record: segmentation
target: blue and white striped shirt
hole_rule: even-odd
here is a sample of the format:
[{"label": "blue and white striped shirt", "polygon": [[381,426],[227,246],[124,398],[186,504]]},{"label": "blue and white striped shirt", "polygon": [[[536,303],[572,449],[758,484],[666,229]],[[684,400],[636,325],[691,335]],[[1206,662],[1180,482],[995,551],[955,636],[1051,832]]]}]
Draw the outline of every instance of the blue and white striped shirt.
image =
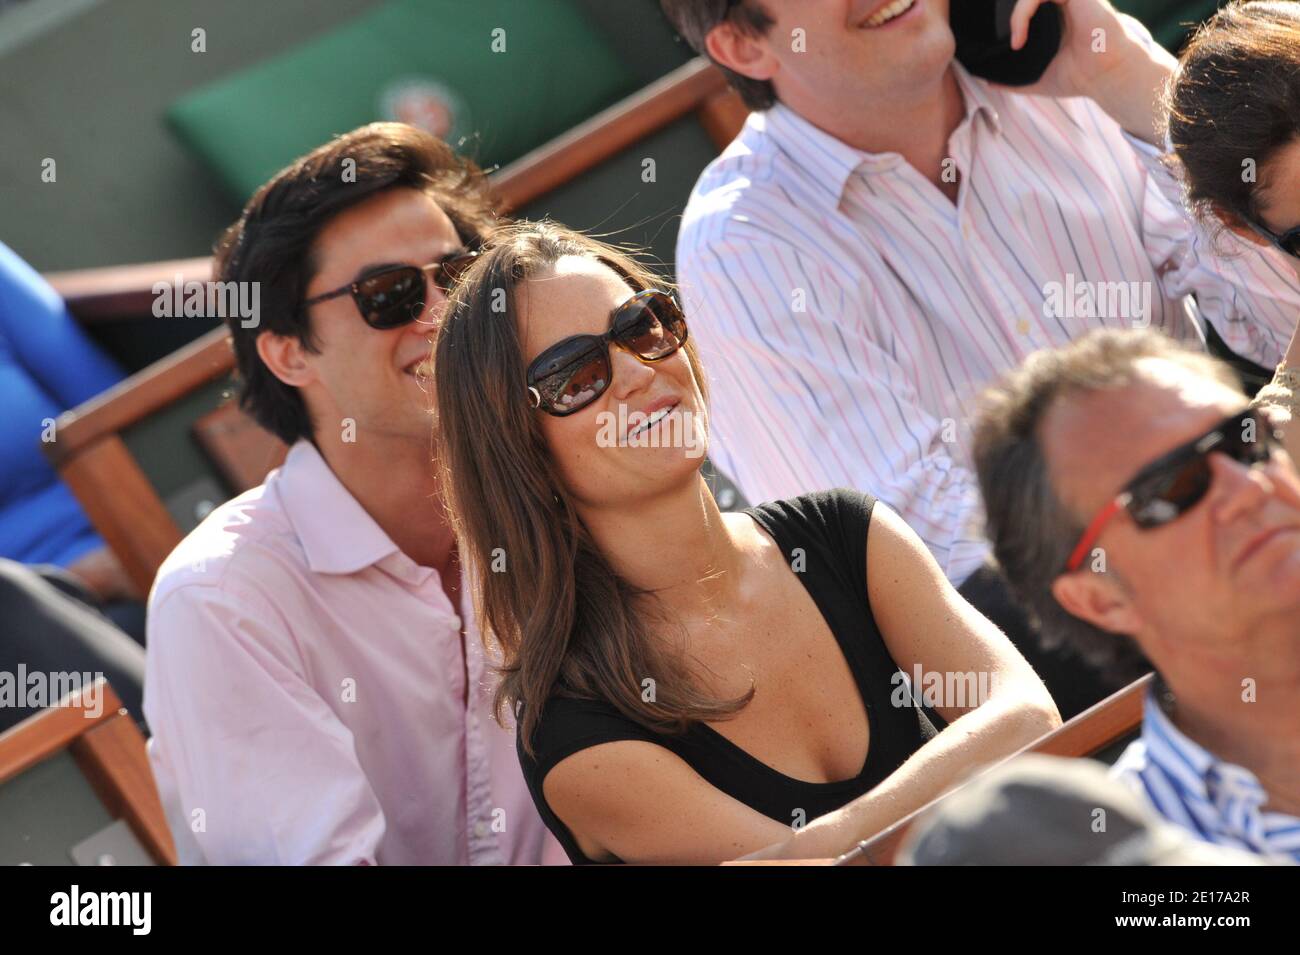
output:
[{"label": "blue and white striped shirt", "polygon": [[1153,148],[1130,137],[1091,100],[1032,97],[988,84],[953,64],[967,112],[948,142],[960,189],[956,205],[897,153],[867,154],[822,131],[784,105],[751,114],[738,138],[705,170],[686,207],[677,245],[678,277],[711,385],[712,458],[752,502],[843,486],[871,492],[897,511],[924,540],[952,581],[959,584],[986,558],[983,515],[969,456],[971,405],[982,389],[1038,348],[1063,346],[1092,328],[1149,324],[1179,339],[1204,340],[1200,316],[1207,317],[1233,351],[1269,368],[1279,363],[1300,314],[1300,286],[1282,255],[1222,239],[1242,254],[1221,258],[1182,208],[1178,186]]},{"label": "blue and white striped shirt", "polygon": [[1152,690],[1144,701],[1144,719],[1141,738],[1130,745],[1113,766],[1112,773],[1149,801],[1159,814],[1205,841],[1300,863],[1300,818],[1278,812],[1260,810],[1269,796],[1254,774],[1243,767],[1223,761],[1183,734],[1163,712]]}]

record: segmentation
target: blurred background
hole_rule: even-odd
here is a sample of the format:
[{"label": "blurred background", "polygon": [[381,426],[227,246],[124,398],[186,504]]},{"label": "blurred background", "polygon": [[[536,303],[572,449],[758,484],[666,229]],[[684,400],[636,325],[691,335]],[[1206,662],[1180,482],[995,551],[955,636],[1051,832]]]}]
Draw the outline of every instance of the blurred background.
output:
[{"label": "blurred background", "polygon": [[[403,118],[439,131],[486,166],[504,165],[686,62],[694,55],[664,21],[656,0],[224,0],[0,0],[0,238],[39,271],[50,272],[205,255],[255,186],[283,164],[332,135],[374,119]],[[596,171],[525,214],[563,209],[568,225],[617,231],[671,262],[677,216],[699,170],[717,151],[695,123],[685,118],[636,150],[658,159],[654,188],[630,189],[618,166]],[[1188,28],[1217,6],[1214,0],[1120,0],[1118,5],[1145,20],[1160,41],[1175,49]],[[194,322],[158,339],[154,347],[100,331],[102,342],[133,371],[212,326]],[[54,159],[55,182],[42,181],[45,160]]]},{"label": "blurred background", "polygon": [[[5,0],[0,9],[0,238],[38,270],[48,272],[206,255],[219,231],[231,222],[254,187],[292,159],[335,134],[376,119],[403,118],[438,131],[489,168],[508,163],[692,58],[690,49],[676,39],[653,0],[227,0]],[[633,195],[624,182],[611,188],[598,173],[546,203],[577,227],[629,229],[625,237],[671,259],[676,217],[699,170],[717,152],[695,123],[685,121],[639,149],[660,157],[656,187]],[[96,327],[96,338],[132,371],[216,325],[197,320],[157,328],[142,342],[138,328]],[[42,181],[45,160],[54,159],[55,182]]]}]

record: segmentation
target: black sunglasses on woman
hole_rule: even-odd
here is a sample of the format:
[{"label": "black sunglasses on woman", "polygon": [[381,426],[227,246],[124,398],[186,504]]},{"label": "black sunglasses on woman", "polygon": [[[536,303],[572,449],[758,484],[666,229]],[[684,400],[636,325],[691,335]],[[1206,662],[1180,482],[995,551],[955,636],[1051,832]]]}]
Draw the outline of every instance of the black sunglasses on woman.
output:
[{"label": "black sunglasses on woman", "polygon": [[630,352],[643,362],[661,361],[676,352],[687,340],[688,331],[682,309],[668,292],[649,288],[635,294],[613,312],[609,331],[603,334],[576,335],[564,339],[542,352],[527,369],[527,385],[532,407],[557,417],[570,415],[589,405],[607,390],[613,378],[609,350],[611,344]]}]

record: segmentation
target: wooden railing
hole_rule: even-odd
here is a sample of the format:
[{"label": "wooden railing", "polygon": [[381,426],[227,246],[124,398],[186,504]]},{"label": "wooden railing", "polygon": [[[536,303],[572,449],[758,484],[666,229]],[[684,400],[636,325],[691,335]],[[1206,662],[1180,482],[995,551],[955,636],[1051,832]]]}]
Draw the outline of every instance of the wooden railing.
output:
[{"label": "wooden railing", "polygon": [[[1094,755],[1137,731],[1141,727],[1143,698],[1153,678],[1149,674],[1078,715],[1007,759],[1027,753],[1064,757],[1086,757]],[[950,795],[953,790],[895,823],[872,838],[861,843],[837,859],[836,865],[892,865],[900,845],[915,822]]]},{"label": "wooden railing", "polygon": [[[218,328],[57,419],[55,440],[42,446],[141,592],[147,592],[161,562],[182,537],[180,531],[121,438],[121,432],[197,389],[231,374],[235,365],[226,330]],[[500,212],[512,211],[579,177],[612,156],[693,112],[720,149],[737,134],[747,112],[716,67],[698,58],[492,175],[491,180]],[[197,258],[54,274],[47,276],[80,321],[91,323],[138,317],[151,313],[154,283],[205,281],[211,277],[211,259]],[[264,444],[256,449],[257,461],[236,470],[252,472],[268,459]]]},{"label": "wooden railing", "polygon": [[56,706],[46,708],[0,734],[0,786],[60,751],[69,752],[111,816],[125,820],[137,839],[159,865],[176,865],[175,849],[147,758],[146,742],[135,723],[109,684],[101,676],[93,685],[65,698]]}]

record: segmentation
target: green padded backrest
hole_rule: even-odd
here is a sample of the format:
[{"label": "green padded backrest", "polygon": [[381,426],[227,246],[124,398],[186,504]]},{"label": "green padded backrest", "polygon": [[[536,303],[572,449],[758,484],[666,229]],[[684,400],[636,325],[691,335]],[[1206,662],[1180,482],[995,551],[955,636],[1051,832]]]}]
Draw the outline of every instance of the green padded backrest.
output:
[{"label": "green padded backrest", "polygon": [[205,501],[213,507],[232,497],[232,489],[227,486],[193,435],[192,426],[202,416],[218,408],[233,388],[227,378],[196,390],[123,431],[122,438],[161,500],[167,505],[182,532],[192,529],[206,513],[199,506]]},{"label": "green padded backrest", "polygon": [[[702,170],[719,153],[717,148],[693,115],[681,119],[643,141],[633,145],[587,173],[526,205],[517,215],[528,218],[550,217],[568,226],[595,234],[615,244],[629,243],[649,250],[648,264],[671,279],[674,275],[675,244],[682,210]],[[652,172],[653,181],[645,181]]]},{"label": "green padded backrest", "polygon": [[375,120],[435,116],[440,108],[449,110],[452,124],[443,137],[454,144],[468,136],[463,149],[486,166],[508,163],[640,87],[640,81],[610,47],[605,35],[569,0],[393,0],[338,29],[311,40],[286,53],[184,96],[170,108],[167,119],[179,138],[213,168],[230,194],[241,202],[284,165],[337,134]]},{"label": "green padded backrest", "polygon": [[113,820],[70,754],[64,750],[44,760],[0,786],[0,867],[29,863],[33,865],[71,865],[70,848],[109,825]]}]

